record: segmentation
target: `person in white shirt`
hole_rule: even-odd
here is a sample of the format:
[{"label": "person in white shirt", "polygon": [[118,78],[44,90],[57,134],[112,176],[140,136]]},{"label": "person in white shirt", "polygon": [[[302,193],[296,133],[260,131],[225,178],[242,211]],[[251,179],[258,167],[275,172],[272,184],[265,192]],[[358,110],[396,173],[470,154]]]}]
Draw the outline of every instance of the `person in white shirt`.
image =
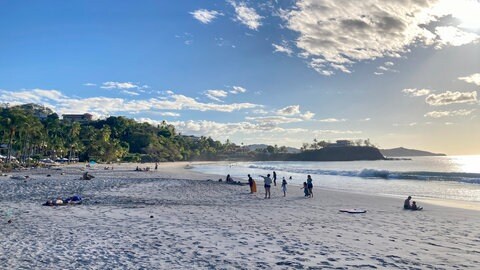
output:
[{"label": "person in white shirt", "polygon": [[265,199],[270,199],[270,192],[272,180],[270,177],[270,173],[269,175],[268,173],[266,177],[261,175],[259,176],[262,177],[264,180],[265,195]]}]

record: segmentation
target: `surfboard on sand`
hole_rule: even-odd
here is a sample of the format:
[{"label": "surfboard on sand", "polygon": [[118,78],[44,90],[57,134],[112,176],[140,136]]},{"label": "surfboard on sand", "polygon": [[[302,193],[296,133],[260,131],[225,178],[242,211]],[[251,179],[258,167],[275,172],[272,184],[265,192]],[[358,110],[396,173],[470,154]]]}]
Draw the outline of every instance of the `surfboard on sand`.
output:
[{"label": "surfboard on sand", "polygon": [[256,182],[254,180],[252,187],[252,192],[255,193],[257,192]]},{"label": "surfboard on sand", "polygon": [[349,213],[352,214],[356,214],[365,213],[368,211],[364,209],[359,209],[353,208],[355,209],[340,209],[339,212]]}]

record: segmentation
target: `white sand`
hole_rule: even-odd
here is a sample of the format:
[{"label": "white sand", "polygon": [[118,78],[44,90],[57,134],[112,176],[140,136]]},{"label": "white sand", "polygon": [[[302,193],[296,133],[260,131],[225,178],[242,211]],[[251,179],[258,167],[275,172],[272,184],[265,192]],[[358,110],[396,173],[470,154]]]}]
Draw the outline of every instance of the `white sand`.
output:
[{"label": "white sand", "polygon": [[[80,166],[62,167],[62,170],[33,170],[14,174],[31,176],[27,182],[0,177],[0,240],[0,269],[345,269],[368,268],[393,269],[478,269],[480,258],[480,216],[478,211],[423,204],[426,210],[415,212],[401,210],[403,200],[315,189],[315,197],[307,200],[299,187],[290,186],[286,198],[281,196],[279,186],[272,188],[272,199],[264,201],[262,182],[257,179],[259,194],[250,195],[247,186],[236,186],[216,182],[219,176],[203,175],[184,169],[185,163],[161,163],[158,171],[134,172],[135,164],[114,165],[114,171],[103,171],[103,165],[88,171],[97,177],[89,181],[76,180],[81,176]],[[49,207],[40,206],[49,198],[70,196],[80,192],[84,199],[84,205]],[[337,212],[342,208],[367,208],[368,213],[355,215]]]}]

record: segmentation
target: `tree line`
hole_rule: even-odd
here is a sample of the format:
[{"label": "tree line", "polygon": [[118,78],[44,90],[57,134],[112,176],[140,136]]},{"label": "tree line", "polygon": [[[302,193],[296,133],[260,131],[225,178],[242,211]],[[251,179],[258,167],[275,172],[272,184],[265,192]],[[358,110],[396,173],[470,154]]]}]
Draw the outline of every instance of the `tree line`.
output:
[{"label": "tree line", "polygon": [[15,159],[22,162],[37,161],[46,157],[55,158],[63,158],[70,161],[76,160],[83,161],[94,160],[104,162],[125,161],[146,162],[192,160],[196,159],[209,160],[214,159],[220,155],[230,153],[238,147],[229,141],[222,143],[209,137],[184,136],[176,131],[174,126],[163,122],[156,126],[146,123],[139,123],[132,119],[112,116],[102,120],[83,122],[69,122],[61,120],[56,113],[52,113],[42,118],[37,117],[34,110],[25,109],[21,106],[0,108],[0,133],[1,153],[7,158],[3,159],[8,163]]}]

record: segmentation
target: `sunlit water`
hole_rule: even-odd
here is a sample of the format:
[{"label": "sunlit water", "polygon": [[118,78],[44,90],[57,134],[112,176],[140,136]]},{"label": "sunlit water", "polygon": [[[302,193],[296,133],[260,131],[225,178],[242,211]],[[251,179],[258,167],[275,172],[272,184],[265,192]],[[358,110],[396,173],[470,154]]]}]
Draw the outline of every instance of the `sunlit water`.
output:
[{"label": "sunlit water", "polygon": [[194,165],[193,170],[211,174],[225,175],[229,174],[236,180],[247,180],[247,174],[251,174],[259,183],[264,182],[259,175],[265,175],[275,170],[277,174],[277,182],[285,177],[290,185],[300,185],[306,180],[306,176],[310,174],[314,180],[314,185],[318,188],[332,189],[363,193],[396,196],[402,196],[410,195],[427,198],[480,202],[480,156],[451,156],[447,157],[413,157],[409,160],[356,161],[352,162],[250,162],[216,163],[200,165]]}]

